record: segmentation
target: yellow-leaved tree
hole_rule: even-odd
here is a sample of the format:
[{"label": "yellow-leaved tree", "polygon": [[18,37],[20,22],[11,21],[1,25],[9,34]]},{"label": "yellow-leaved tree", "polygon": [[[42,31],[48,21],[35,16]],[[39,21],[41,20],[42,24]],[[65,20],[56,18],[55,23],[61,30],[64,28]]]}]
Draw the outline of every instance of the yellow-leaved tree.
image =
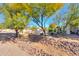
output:
[{"label": "yellow-leaved tree", "polygon": [[[63,7],[64,4],[60,3],[37,3],[39,4],[36,3],[34,4],[27,4],[31,7],[30,11],[31,13],[28,12],[28,15],[30,15],[32,19],[33,22],[37,24],[37,26],[39,26],[42,30],[45,36],[46,32],[45,29],[44,29],[46,25],[46,23],[49,17],[53,15],[56,11]],[[26,6],[28,5],[26,4],[25,4]]]}]

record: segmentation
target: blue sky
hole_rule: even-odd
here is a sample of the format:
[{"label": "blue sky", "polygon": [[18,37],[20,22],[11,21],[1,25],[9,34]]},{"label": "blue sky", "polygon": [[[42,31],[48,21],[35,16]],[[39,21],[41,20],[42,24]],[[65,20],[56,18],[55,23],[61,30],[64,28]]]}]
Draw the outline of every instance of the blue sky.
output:
[{"label": "blue sky", "polygon": [[0,14],[0,23],[3,23],[5,18],[3,14],[1,12]]},{"label": "blue sky", "polygon": [[[65,14],[68,10],[68,4],[64,4],[64,5],[61,9],[56,12],[57,13],[53,15],[47,19],[46,26],[47,27],[52,23],[54,23],[54,19],[56,14],[58,13],[61,14],[62,17],[64,13]],[[37,26],[32,20],[29,25],[31,26],[35,25],[33,26]],[[64,23],[62,21],[59,26],[60,26]]]},{"label": "blue sky", "polygon": [[[54,23],[55,15],[58,13],[61,14],[62,17],[64,13],[65,15],[66,11],[67,13],[68,7],[67,5],[69,4],[64,4],[64,7],[56,12],[56,14],[53,15],[47,19],[46,26],[47,27],[52,23]],[[3,14],[1,12],[0,14],[0,23],[4,22],[5,18]],[[32,25],[37,26],[32,20],[29,24],[29,26],[34,26]],[[64,23],[62,22],[59,24],[62,25]]]}]

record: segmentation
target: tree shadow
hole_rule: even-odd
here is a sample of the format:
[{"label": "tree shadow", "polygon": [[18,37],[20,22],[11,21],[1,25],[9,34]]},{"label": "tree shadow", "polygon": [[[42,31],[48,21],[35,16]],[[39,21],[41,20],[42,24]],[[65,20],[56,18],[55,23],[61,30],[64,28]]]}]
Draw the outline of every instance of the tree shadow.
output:
[{"label": "tree shadow", "polygon": [[39,42],[42,38],[43,40],[43,35],[39,35],[33,34],[29,34],[29,36],[28,36],[30,41],[35,42]]},{"label": "tree shadow", "polygon": [[62,36],[63,35],[57,34],[50,34],[49,36],[55,37],[58,38]]},{"label": "tree shadow", "polygon": [[67,39],[74,39],[72,40],[76,39],[74,40],[79,40],[79,36],[75,34],[74,35],[72,34],[62,34],[64,35],[60,34],[56,34],[58,35],[52,35],[52,37],[60,38],[61,37]]},{"label": "tree shadow", "polygon": [[79,40],[79,36],[75,34],[70,34],[62,36],[67,39],[70,39],[68,38],[72,39]]},{"label": "tree shadow", "polygon": [[6,43],[4,42],[15,40],[15,33],[0,33],[0,41],[2,41],[2,43]]}]

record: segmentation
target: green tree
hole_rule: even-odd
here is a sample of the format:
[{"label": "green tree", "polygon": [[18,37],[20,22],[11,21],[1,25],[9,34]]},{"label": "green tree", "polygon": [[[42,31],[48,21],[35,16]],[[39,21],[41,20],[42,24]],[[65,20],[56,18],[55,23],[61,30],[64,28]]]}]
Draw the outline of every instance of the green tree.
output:
[{"label": "green tree", "polygon": [[[18,4],[11,3],[13,4],[2,4],[5,6],[1,8],[3,8],[3,12],[5,13],[6,17],[7,20],[8,18],[11,19],[12,23],[11,22],[9,23],[13,24],[14,20],[15,22],[14,18],[15,20],[18,12],[19,13],[23,15],[21,16],[26,16],[26,18],[32,17],[31,18],[35,24],[36,23],[43,31],[45,35],[45,24],[48,18],[52,15],[59,9],[64,5],[60,3],[49,3],[51,4],[47,3],[40,3],[36,4],[38,3],[32,4],[28,3],[26,4],[16,3]],[[18,19],[17,19],[15,23],[19,24],[17,23]],[[14,27],[18,28],[17,27],[18,25]],[[12,27],[13,25],[10,26]],[[26,20],[28,20],[27,18]],[[20,22],[19,21],[19,23],[20,23]]]},{"label": "green tree", "polygon": [[0,23],[0,29],[1,29],[5,28],[3,27],[3,23]]},{"label": "green tree", "polygon": [[37,4],[29,4],[30,7],[31,5],[31,13],[28,12],[30,15],[34,23],[36,23],[38,26],[39,27],[42,29],[44,34],[45,34],[46,31],[45,30],[46,23],[48,18],[51,16],[59,9],[63,6],[63,4],[57,3],[58,4],[54,3],[56,4],[50,3],[51,4],[47,3],[44,3],[46,4],[42,3],[41,4],[39,3]]},{"label": "green tree", "polygon": [[[18,37],[18,35],[19,31],[17,30],[23,30],[29,22],[29,17],[26,16],[24,10],[20,10],[23,8],[19,9],[20,6],[21,8],[21,4],[16,5],[16,6],[11,8],[11,4],[3,4],[3,6],[1,10],[2,14],[3,12],[5,16],[5,23],[4,21],[5,28],[15,29],[16,33],[16,37]],[[23,6],[22,5],[22,7],[23,7]]]},{"label": "green tree", "polygon": [[75,3],[67,5],[69,6],[68,11],[65,15],[65,17],[64,17],[66,22],[65,29],[68,25],[71,26],[79,26],[79,4],[76,4]]},{"label": "green tree", "polygon": [[36,26],[34,26],[30,27],[30,29],[34,31],[38,28]]}]

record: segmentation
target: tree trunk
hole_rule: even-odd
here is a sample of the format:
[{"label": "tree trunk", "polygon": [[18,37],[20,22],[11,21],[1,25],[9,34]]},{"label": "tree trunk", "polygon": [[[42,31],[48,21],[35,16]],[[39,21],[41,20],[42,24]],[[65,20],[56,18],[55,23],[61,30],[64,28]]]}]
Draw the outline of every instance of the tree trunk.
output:
[{"label": "tree trunk", "polygon": [[19,35],[18,29],[14,30],[16,31],[15,37],[17,38]]},{"label": "tree trunk", "polygon": [[41,26],[43,33],[43,35],[46,35],[46,32],[44,28],[42,27]]},{"label": "tree trunk", "polygon": [[66,29],[66,34],[70,34],[70,25],[68,25]]}]

